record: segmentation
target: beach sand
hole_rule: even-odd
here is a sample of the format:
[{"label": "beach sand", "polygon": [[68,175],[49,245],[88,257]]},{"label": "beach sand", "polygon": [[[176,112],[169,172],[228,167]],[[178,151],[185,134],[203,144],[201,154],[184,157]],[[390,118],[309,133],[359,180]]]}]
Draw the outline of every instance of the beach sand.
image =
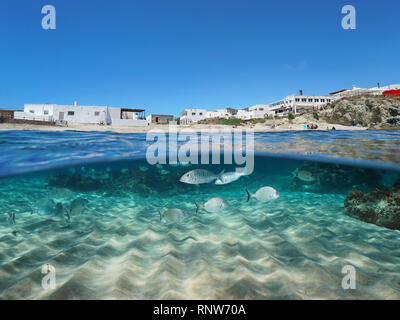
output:
[{"label": "beach sand", "polygon": [[[0,123],[0,131],[9,130],[31,130],[54,131],[65,131],[69,130],[84,131],[109,131],[123,133],[143,133],[155,129],[168,131],[170,125],[158,124],[153,124],[144,127],[138,126],[133,127],[121,126],[112,126],[92,124],[82,124],[72,123],[67,126],[69,127],[55,126],[51,126],[28,124],[22,124]],[[311,122],[318,124],[318,129],[323,130],[330,129],[334,126],[338,130],[366,130],[368,127],[354,127],[337,124],[329,124],[323,120],[315,121],[310,113],[305,115],[299,116],[290,123],[287,118],[282,118],[270,120],[266,120],[265,123],[258,123],[252,126],[250,124],[237,126],[237,129],[252,129],[256,132],[292,131],[305,130],[309,130],[304,127]],[[197,131],[203,130],[221,132],[232,130],[233,126],[229,125],[203,124],[193,124],[191,125],[178,125],[177,127],[178,131],[182,130],[191,129]],[[275,125],[274,129],[271,127]]]}]

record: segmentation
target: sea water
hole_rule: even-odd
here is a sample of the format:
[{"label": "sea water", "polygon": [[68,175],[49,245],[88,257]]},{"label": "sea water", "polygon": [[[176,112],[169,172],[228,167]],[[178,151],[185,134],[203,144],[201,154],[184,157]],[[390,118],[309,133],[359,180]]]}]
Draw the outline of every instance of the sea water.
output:
[{"label": "sea water", "polygon": [[[150,166],[144,156],[149,144],[144,134],[131,134],[70,132],[8,131],[0,134],[0,298],[9,299],[400,299],[400,232],[361,221],[345,214],[344,202],[349,192],[355,189],[365,192],[390,188],[399,178],[399,134],[395,132],[292,132],[256,134],[254,172],[226,185],[205,184],[198,186],[181,183],[178,179],[187,171],[202,168],[216,173],[235,170],[235,165],[199,165],[180,163]],[[46,203],[59,203],[68,211],[75,199],[86,199],[85,206],[72,212],[68,220],[65,215],[41,214]],[[271,186],[280,193],[279,199],[266,203],[253,199],[247,202],[246,188],[253,193],[263,186]],[[196,212],[195,202],[203,203],[214,196],[227,200],[228,208],[218,213]],[[160,219],[160,212],[174,208],[182,209],[184,216],[179,222]],[[355,268],[355,289],[343,287],[344,266]],[[44,286],[42,267],[48,265],[54,267],[54,288]],[[305,170],[319,176],[318,181],[303,181],[294,174],[300,170]],[[9,213],[15,213],[15,225],[9,219]]]}]

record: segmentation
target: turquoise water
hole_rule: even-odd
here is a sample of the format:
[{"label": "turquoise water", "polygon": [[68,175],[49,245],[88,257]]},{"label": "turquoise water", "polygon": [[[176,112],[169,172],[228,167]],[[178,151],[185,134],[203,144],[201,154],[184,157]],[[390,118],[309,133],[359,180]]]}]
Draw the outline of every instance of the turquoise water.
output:
[{"label": "turquoise water", "polygon": [[[145,151],[149,144],[142,134],[64,132],[60,133],[8,131],[0,133],[0,263],[0,298],[5,299],[400,299],[400,232],[360,221],[344,214],[344,201],[350,190],[357,189],[363,192],[390,187],[400,178],[399,133],[395,131],[341,132],[289,132],[255,134],[256,155],[253,173],[227,185],[204,184],[197,187],[179,182],[179,178],[189,170],[204,168],[216,173],[234,170],[234,165],[192,165],[182,164],[151,166],[145,161]],[[247,199],[246,189],[253,192],[264,186],[271,186],[279,192],[280,198],[268,203]],[[229,207],[217,213],[209,213],[203,210],[197,215],[194,202],[203,203],[212,197],[220,197],[227,201]],[[355,266],[357,286],[355,290],[343,290],[341,269],[346,265]],[[56,269],[56,289],[43,289],[41,266],[49,263]],[[57,203],[68,209],[75,199],[86,199],[84,206],[74,208],[68,220],[62,213],[57,215],[54,208]],[[182,209],[184,216],[175,221],[160,218],[160,212],[173,208]],[[293,176],[294,170],[305,170],[319,176],[319,181],[305,182]],[[15,224],[10,222],[9,213],[15,213]]]}]

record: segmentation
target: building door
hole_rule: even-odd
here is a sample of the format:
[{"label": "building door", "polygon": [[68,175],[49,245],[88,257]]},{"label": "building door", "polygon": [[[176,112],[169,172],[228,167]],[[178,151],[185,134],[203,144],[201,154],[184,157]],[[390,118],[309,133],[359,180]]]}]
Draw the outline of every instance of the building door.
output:
[{"label": "building door", "polygon": [[59,112],[59,120],[62,121],[64,120],[64,112]]},{"label": "building door", "polygon": [[158,123],[159,122],[159,118],[157,116],[156,118],[156,123]]}]

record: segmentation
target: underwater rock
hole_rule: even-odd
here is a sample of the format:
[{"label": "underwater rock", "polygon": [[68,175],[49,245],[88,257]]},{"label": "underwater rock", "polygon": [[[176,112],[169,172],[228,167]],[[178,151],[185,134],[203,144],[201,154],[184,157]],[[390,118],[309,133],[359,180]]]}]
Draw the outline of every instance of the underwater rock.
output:
[{"label": "underwater rock", "polygon": [[125,196],[133,193],[145,198],[148,197],[168,197],[177,193],[177,189],[183,192],[192,190],[191,186],[186,186],[177,183],[186,170],[179,167],[173,170],[160,169],[160,166],[140,166],[138,167],[114,171],[106,170],[81,170],[78,172],[59,172],[49,175],[47,181],[49,187],[66,188],[76,191],[85,192],[96,191],[108,196]]},{"label": "underwater rock", "polygon": [[400,179],[393,186],[392,188],[388,188],[381,190],[376,190],[366,193],[365,194],[358,190],[352,190],[347,196],[344,203],[345,207],[345,213],[350,216],[368,223],[372,223],[381,226],[392,229],[400,230]]},{"label": "underwater rock", "polygon": [[[332,192],[343,193],[343,191],[355,189],[362,191],[368,191],[375,188],[382,189],[383,187],[380,182],[383,174],[380,171],[367,168],[346,166],[345,165],[311,162],[306,161],[302,163],[302,165],[295,170],[291,190],[301,191],[303,189],[321,193],[328,192]],[[307,172],[313,179],[302,179],[298,176],[297,172]]]},{"label": "underwater rock", "polygon": [[82,191],[93,191],[102,189],[104,185],[110,179],[97,179],[87,176],[80,174],[73,174],[71,175],[63,173],[58,173],[49,175],[48,180],[48,186],[57,187],[68,188],[73,190]]}]

